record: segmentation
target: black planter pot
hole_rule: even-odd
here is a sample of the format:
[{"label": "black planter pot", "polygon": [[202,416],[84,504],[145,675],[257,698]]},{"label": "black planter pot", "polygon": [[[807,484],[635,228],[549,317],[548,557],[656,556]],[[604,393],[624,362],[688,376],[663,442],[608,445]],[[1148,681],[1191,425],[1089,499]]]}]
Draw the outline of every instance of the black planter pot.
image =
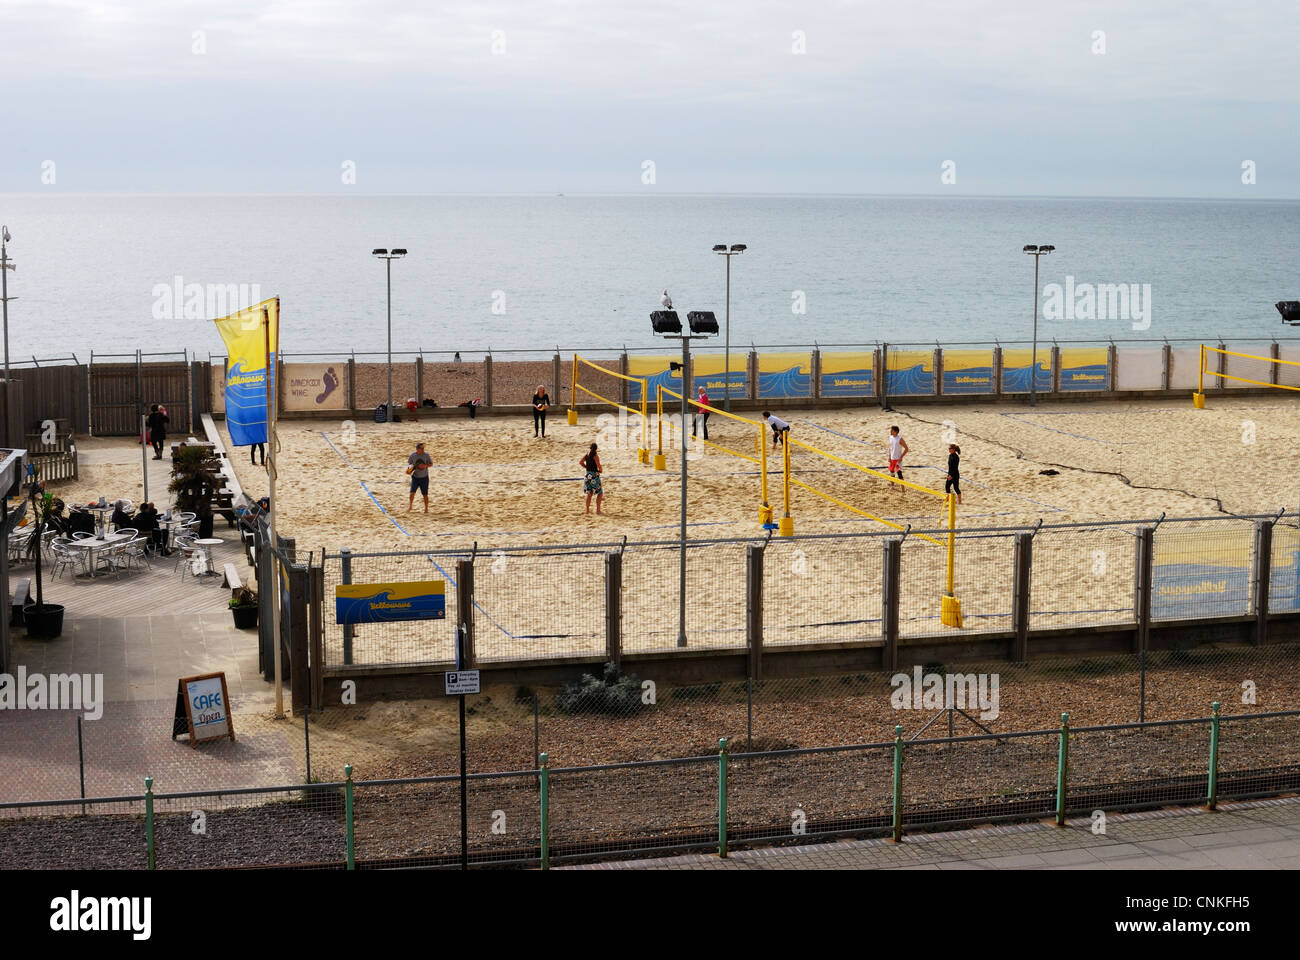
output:
[{"label": "black planter pot", "polygon": [[239,629],[248,629],[255,628],[258,623],[258,614],[259,608],[256,603],[230,607],[235,627]]},{"label": "black planter pot", "polygon": [[22,610],[28,637],[47,639],[56,638],[61,636],[65,609],[63,605],[47,603],[39,606],[34,603],[28,603]]}]

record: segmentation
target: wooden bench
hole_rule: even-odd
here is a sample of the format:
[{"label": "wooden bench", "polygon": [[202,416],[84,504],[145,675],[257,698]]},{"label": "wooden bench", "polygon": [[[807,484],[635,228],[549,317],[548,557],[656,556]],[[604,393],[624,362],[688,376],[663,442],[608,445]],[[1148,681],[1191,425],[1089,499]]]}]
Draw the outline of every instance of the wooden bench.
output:
[{"label": "wooden bench", "polygon": [[20,626],[23,622],[23,607],[30,598],[30,590],[31,582],[30,578],[24,578],[15,581],[11,602],[11,613],[10,626]]},{"label": "wooden bench", "polygon": [[232,595],[243,587],[242,581],[234,564],[227,561],[224,566],[223,586],[227,587],[232,591]]}]

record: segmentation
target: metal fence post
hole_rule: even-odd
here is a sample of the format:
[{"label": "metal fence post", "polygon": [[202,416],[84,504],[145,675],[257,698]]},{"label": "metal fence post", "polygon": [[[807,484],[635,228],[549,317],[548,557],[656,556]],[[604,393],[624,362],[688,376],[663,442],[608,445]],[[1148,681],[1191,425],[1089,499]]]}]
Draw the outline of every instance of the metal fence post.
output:
[{"label": "metal fence post", "polygon": [[728,802],[727,787],[728,762],[727,747],[727,737],[719,738],[718,781],[718,854],[720,858],[728,857],[727,838],[727,806]]},{"label": "metal fence post", "polygon": [[145,777],[145,809],[147,856],[147,869],[152,870],[156,869],[155,827],[154,818],[154,798],[152,789],[153,777]]},{"label": "metal fence post", "polygon": [[345,775],[345,826],[347,870],[355,870],[354,800],[354,784],[352,776],[353,769],[351,765],[347,764],[344,769]]},{"label": "metal fence post", "polygon": [[457,582],[456,586],[457,602],[457,614],[464,629],[463,642],[463,656],[458,669],[473,669],[475,665],[474,636],[474,559],[457,561]]},{"label": "metal fence post", "polygon": [[1253,579],[1254,592],[1253,603],[1256,620],[1253,641],[1255,645],[1263,645],[1267,640],[1268,628],[1269,596],[1271,577],[1271,557],[1273,522],[1266,520],[1255,520]]},{"label": "metal fence post", "polygon": [[608,551],[605,556],[605,566],[606,660],[618,666],[621,660],[622,586],[622,555],[620,551]]},{"label": "metal fence post", "polygon": [[1061,716],[1061,730],[1059,736],[1056,809],[1055,822],[1058,827],[1065,826],[1066,797],[1067,785],[1068,758],[1069,714],[1064,712]]},{"label": "metal fence post", "polygon": [[901,538],[888,538],[882,544],[882,609],[883,669],[889,672],[897,671],[898,666],[899,614],[900,591],[901,549]]},{"label": "metal fence post", "polygon": [[894,745],[894,756],[892,814],[892,838],[895,843],[901,842],[903,834],[902,811],[902,789],[903,755],[904,744],[902,737],[902,725],[895,725],[896,738]]},{"label": "metal fence post", "polygon": [[[352,584],[352,550],[346,546],[340,549],[341,564],[340,583],[345,584]],[[353,626],[345,623],[342,628],[343,648],[343,663],[350,666],[353,662]]]},{"label": "metal fence post", "polygon": [[1135,612],[1136,628],[1133,652],[1138,653],[1147,650],[1150,627],[1152,606],[1151,592],[1152,588],[1153,540],[1155,527],[1151,526],[1138,527],[1136,533],[1135,566]]},{"label": "metal fence post", "polygon": [[1028,645],[1032,573],[1033,532],[1022,532],[1015,535],[1014,543],[1013,582],[1013,629],[1015,633],[1012,656],[1013,661],[1022,663],[1028,661]]},{"label": "metal fence post", "polygon": [[540,756],[540,840],[541,870],[549,870],[549,847],[550,835],[549,812],[549,779],[548,754],[543,752]]},{"label": "metal fence post", "polygon": [[748,672],[750,680],[758,679],[761,675],[763,632],[763,595],[764,545],[751,543],[746,546],[746,639],[749,657]]},{"label": "metal fence post", "polygon": [[1217,773],[1219,753],[1220,713],[1220,702],[1212,702],[1211,734],[1210,741],[1210,763],[1209,768],[1207,806],[1209,810],[1213,811],[1217,809]]}]

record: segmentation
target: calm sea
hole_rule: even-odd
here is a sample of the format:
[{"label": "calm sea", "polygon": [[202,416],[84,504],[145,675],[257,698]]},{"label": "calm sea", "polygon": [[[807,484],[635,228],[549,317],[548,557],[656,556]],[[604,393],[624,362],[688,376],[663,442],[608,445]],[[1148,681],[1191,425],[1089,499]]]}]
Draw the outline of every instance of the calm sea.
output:
[{"label": "calm sea", "polygon": [[1013,340],[1030,336],[1034,261],[1020,252],[1024,243],[1054,244],[1057,252],[1043,259],[1039,284],[1150,284],[1150,325],[1143,331],[1123,317],[1039,320],[1042,338],[1268,338],[1290,334],[1272,305],[1279,299],[1299,299],[1300,202],[1100,199],[799,196],[205,196],[0,195],[0,218],[14,236],[8,248],[19,267],[10,277],[10,337],[13,356],[180,350],[225,353],[208,318],[190,318],[164,289],[197,284],[214,299],[230,285],[282,298],[283,352],[383,351],[386,341],[385,267],[370,255],[373,247],[406,247],[411,253],[392,267],[393,349],[466,351],[603,346],[652,347],[648,318],[666,287],[679,310],[724,310],[724,260],[710,251],[714,243],[749,245],[731,264],[732,341],[734,345]]}]

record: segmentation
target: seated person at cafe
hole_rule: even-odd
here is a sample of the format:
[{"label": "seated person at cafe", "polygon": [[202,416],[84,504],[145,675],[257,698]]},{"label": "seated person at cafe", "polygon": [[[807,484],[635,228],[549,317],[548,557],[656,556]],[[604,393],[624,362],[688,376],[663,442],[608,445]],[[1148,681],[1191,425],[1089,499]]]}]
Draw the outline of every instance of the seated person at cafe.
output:
[{"label": "seated person at cafe", "polygon": [[125,508],[126,501],[118,499],[115,503],[115,507],[111,517],[111,522],[115,528],[128,527],[133,527],[133,516],[127,512]]},{"label": "seated person at cafe", "polygon": [[66,537],[70,532],[70,519],[64,512],[66,505],[60,498],[54,498],[51,502],[50,514],[46,522],[47,526],[57,531],[57,535]]},{"label": "seated person at cafe", "polygon": [[73,507],[70,513],[68,529],[69,534],[84,532],[94,535],[96,531],[95,518],[90,512],[79,507]]},{"label": "seated person at cafe", "polygon": [[158,519],[159,515],[153,503],[147,502],[142,504],[134,519],[134,526],[140,533],[148,536],[154,550],[165,553],[167,530],[160,526]]}]

